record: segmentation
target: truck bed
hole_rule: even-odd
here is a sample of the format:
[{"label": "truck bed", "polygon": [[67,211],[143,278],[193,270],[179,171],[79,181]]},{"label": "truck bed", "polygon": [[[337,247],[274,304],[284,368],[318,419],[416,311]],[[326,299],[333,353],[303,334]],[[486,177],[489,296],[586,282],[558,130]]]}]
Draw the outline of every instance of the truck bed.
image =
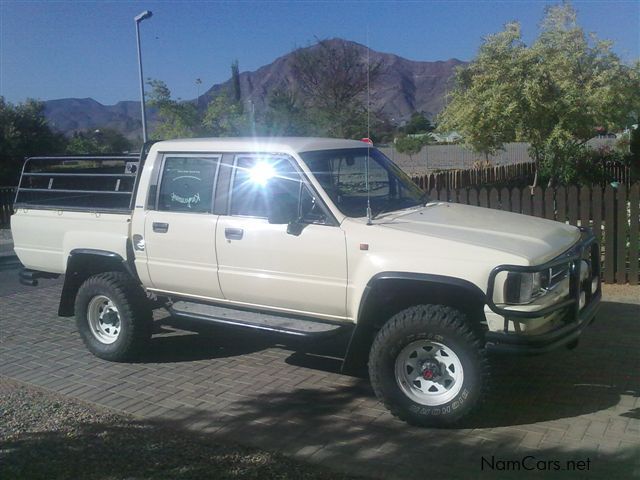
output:
[{"label": "truck bed", "polygon": [[71,251],[78,248],[106,250],[117,253],[126,259],[126,244],[129,234],[131,213],[110,213],[42,209],[36,208],[18,208],[11,219],[11,226],[15,251],[22,264],[29,269],[61,274],[65,272],[67,259]]},{"label": "truck bed", "polygon": [[126,259],[126,245],[130,229],[132,201],[137,178],[139,160],[138,156],[112,156],[30,157],[25,163],[17,192],[11,224],[15,250],[21,262],[29,269],[53,273],[64,273],[69,252],[77,248],[107,250],[117,253]]}]

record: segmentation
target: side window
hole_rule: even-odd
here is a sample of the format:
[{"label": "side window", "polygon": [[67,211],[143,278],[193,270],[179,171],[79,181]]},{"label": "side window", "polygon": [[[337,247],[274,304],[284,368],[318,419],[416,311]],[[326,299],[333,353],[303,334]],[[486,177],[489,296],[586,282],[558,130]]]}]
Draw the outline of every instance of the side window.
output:
[{"label": "side window", "polygon": [[291,164],[286,158],[269,156],[239,156],[236,161],[233,179],[230,211],[231,215],[260,217],[267,218],[272,205],[276,202],[294,202],[298,205],[301,183],[299,175]]},{"label": "side window", "polygon": [[219,157],[175,156],[165,157],[159,195],[158,210],[197,213],[210,213],[212,209],[212,200],[213,186]]}]

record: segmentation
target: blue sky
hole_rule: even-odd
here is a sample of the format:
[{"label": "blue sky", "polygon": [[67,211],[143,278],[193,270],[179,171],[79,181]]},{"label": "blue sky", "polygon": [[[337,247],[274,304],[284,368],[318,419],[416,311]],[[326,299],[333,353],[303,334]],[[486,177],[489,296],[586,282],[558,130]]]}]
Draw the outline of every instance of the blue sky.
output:
[{"label": "blue sky", "polygon": [[[197,95],[196,78],[202,78],[204,88],[228,79],[233,59],[239,60],[241,71],[254,70],[297,47],[306,46],[317,38],[340,37],[366,44],[368,32],[371,49],[397,54],[413,60],[473,59],[484,35],[499,31],[507,20],[520,20],[526,42],[534,40],[546,5],[556,3],[544,1],[267,1],[202,1],[164,2],[142,1],[24,1],[0,0],[0,94],[13,103],[30,97],[44,100],[71,97],[91,97],[106,104],[139,98],[137,74],[134,16],[146,9],[153,11],[153,17],[141,24],[145,76],[164,80],[178,98],[193,98]],[[624,1],[574,1],[582,27],[615,42],[615,50],[626,62],[640,57],[640,0]]]}]

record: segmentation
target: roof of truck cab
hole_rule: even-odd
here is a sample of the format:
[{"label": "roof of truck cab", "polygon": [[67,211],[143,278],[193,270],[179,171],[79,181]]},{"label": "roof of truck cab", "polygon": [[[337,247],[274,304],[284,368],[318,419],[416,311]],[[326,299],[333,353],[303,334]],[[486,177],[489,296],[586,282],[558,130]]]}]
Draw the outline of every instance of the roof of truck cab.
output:
[{"label": "roof of truck cab", "polygon": [[155,143],[152,148],[158,151],[175,151],[186,152],[190,151],[229,152],[299,152],[334,149],[367,147],[367,143],[357,140],[350,140],[331,138],[307,137],[229,137],[225,138],[194,138],[170,140]]}]

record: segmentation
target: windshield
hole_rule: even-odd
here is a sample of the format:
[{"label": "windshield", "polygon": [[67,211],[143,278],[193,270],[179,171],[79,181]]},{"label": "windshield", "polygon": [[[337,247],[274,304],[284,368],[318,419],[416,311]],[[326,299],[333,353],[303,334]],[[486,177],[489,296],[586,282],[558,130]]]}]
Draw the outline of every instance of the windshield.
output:
[{"label": "windshield", "polygon": [[421,205],[426,202],[426,195],[402,170],[377,149],[365,147],[361,148],[328,150],[305,152],[300,154],[310,170],[338,208],[345,215],[351,217],[366,217],[367,199],[367,184],[366,179],[367,155],[369,155],[369,171],[370,201],[373,216],[388,212]]}]

